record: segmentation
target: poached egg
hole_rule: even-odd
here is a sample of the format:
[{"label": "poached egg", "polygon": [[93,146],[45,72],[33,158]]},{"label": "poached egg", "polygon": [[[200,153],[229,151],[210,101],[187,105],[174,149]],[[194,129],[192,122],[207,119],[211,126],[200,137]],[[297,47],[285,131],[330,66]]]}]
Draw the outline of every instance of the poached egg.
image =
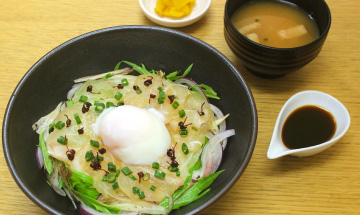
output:
[{"label": "poached egg", "polygon": [[164,115],[155,109],[154,108],[146,109],[128,105],[125,105],[111,108],[109,108],[103,111],[96,121],[93,128],[96,134],[101,137],[103,142],[111,151],[114,156],[126,163],[134,165],[150,165],[154,162],[159,160],[159,157],[165,155],[171,143],[171,137],[164,123],[165,119]]}]

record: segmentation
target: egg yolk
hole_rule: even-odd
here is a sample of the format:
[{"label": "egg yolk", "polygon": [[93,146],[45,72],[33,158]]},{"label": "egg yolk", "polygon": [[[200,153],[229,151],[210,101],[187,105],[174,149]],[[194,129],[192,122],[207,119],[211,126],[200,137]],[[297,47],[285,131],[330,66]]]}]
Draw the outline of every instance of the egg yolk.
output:
[{"label": "egg yolk", "polygon": [[164,118],[161,113],[154,109],[144,109],[133,106],[125,105],[114,108],[111,108],[103,112],[98,118],[95,124],[95,133],[102,138],[103,143],[111,150],[112,154],[126,163],[136,165],[150,165],[154,162],[159,160],[159,157],[165,155],[171,143],[171,137],[164,123]]}]

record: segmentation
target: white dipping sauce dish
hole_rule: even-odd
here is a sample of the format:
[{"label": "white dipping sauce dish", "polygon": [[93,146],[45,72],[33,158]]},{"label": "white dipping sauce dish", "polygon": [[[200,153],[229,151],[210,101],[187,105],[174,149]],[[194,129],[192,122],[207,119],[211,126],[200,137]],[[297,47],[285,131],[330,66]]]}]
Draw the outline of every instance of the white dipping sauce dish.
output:
[{"label": "white dipping sauce dish", "polygon": [[140,6],[146,16],[147,17],[152,21],[160,25],[168,27],[183,27],[194,23],[202,18],[210,7],[211,0],[196,0],[193,8],[191,14],[185,17],[179,18],[173,18],[161,16],[158,15],[155,11],[156,4],[158,0],[139,0]]},{"label": "white dipping sauce dish", "polygon": [[[335,98],[325,93],[317,91],[304,91],[298,93],[294,95],[285,103],[280,112],[277,119],[272,137],[267,154],[268,159],[275,159],[287,155],[302,157],[316,154],[330,147],[336,143],[347,131],[350,125],[350,116],[348,111],[344,105],[339,101]],[[331,139],[323,143],[309,147],[296,149],[288,149],[284,144],[282,140],[282,134],[281,134],[285,121],[292,112],[298,108],[307,105],[312,105],[319,106],[325,109],[331,113],[334,117],[336,122],[336,128],[335,133]]]}]

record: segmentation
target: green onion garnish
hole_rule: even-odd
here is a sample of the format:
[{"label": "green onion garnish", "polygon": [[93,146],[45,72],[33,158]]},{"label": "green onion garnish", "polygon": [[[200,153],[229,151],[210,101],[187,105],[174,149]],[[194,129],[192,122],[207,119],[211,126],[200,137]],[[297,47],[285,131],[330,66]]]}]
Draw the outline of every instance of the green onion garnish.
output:
[{"label": "green onion garnish", "polygon": [[152,168],[155,169],[159,169],[159,163],[157,162],[153,162],[152,164]]},{"label": "green onion garnish", "polygon": [[150,190],[155,191],[156,190],[156,186],[152,185],[151,184]]},{"label": "green onion garnish", "polygon": [[108,108],[114,106],[116,106],[112,103],[114,102],[106,102],[106,108]]},{"label": "green onion garnish", "polygon": [[150,174],[149,173],[145,173],[143,177],[143,181],[148,181],[150,178]]},{"label": "green onion garnish", "polygon": [[103,78],[103,79],[107,79],[113,76],[113,74],[111,73],[106,74]]},{"label": "green onion garnish", "polygon": [[124,101],[119,101],[117,104],[117,106],[119,106],[124,105]]},{"label": "green onion garnish", "polygon": [[127,167],[125,167],[120,170],[127,176],[131,174],[133,172]]},{"label": "green onion garnish", "polygon": [[138,194],[140,190],[138,187],[133,187],[132,189],[134,194]]},{"label": "green onion garnish", "polygon": [[115,190],[119,188],[118,182],[115,182],[112,186],[113,190]]},{"label": "green onion garnish", "polygon": [[114,176],[118,177],[120,173],[120,170],[117,170],[116,173],[116,175]]},{"label": "green onion garnish", "polygon": [[109,172],[115,173],[116,171],[116,166],[111,162],[108,163],[108,168]]},{"label": "green onion garnish", "polygon": [[104,157],[102,156],[99,155],[95,156],[95,159],[101,161],[105,160],[104,159]]},{"label": "green onion garnish", "polygon": [[144,192],[140,191],[142,192],[139,192],[139,198],[141,199],[145,198],[145,196]]},{"label": "green onion garnish", "polygon": [[168,169],[169,171],[173,172],[177,172],[180,170],[176,167],[169,166]]},{"label": "green onion garnish", "polygon": [[159,93],[159,97],[163,99],[165,99],[166,95],[164,91],[160,91]]},{"label": "green onion garnish", "polygon": [[125,78],[121,80],[121,84],[124,86],[127,86],[129,84],[127,79]]},{"label": "green onion garnish", "polygon": [[99,148],[100,144],[99,142],[94,140],[90,140],[90,145],[94,147]]},{"label": "green onion garnish", "polygon": [[103,176],[102,179],[103,182],[107,182],[108,178],[107,176]]},{"label": "green onion garnish", "polygon": [[108,183],[112,183],[116,182],[117,176],[116,178],[115,174],[110,174],[108,175],[107,176],[107,181]]},{"label": "green onion garnish", "polygon": [[176,100],[172,105],[173,108],[176,109],[179,107],[179,104]]},{"label": "green onion garnish", "polygon": [[164,102],[163,99],[159,97],[158,99],[158,103],[161,104],[165,103]]},{"label": "green onion garnish", "polygon": [[63,145],[66,145],[66,138],[63,136],[61,136],[57,138],[57,142]]},{"label": "green onion garnish", "polygon": [[123,96],[123,94],[119,92],[118,91],[115,95],[115,99],[118,100],[120,100]]},{"label": "green onion garnish", "polygon": [[97,101],[95,101],[95,111],[100,114],[101,112],[102,114],[102,112],[105,108],[105,104],[103,103],[101,103]]},{"label": "green onion garnish", "polygon": [[79,102],[83,102],[83,103],[87,102],[88,98],[87,96],[81,95],[79,101]]},{"label": "green onion garnish", "polygon": [[186,144],[184,142],[182,145],[182,150],[185,155],[187,155],[189,152],[189,150]]},{"label": "green onion garnish", "polygon": [[75,121],[76,119],[77,124],[81,124],[82,122],[78,114],[76,112],[74,115]]},{"label": "green onion garnish", "polygon": [[139,87],[136,91],[137,94],[141,94],[142,92],[142,91]]},{"label": "green onion garnish", "polygon": [[128,177],[134,181],[136,181],[137,180],[135,176],[132,175]]},{"label": "green onion garnish", "polygon": [[181,129],[179,133],[181,137],[186,137],[188,134],[188,130],[186,129]]},{"label": "green onion garnish", "polygon": [[87,162],[92,160],[93,158],[93,154],[92,150],[90,150],[86,152],[85,157],[85,158]]},{"label": "green onion garnish", "polygon": [[186,114],[185,113],[184,109],[183,109],[179,111],[179,117],[181,118],[185,117]]},{"label": "green onion garnish", "polygon": [[165,175],[167,175],[165,173],[159,170],[155,170],[155,172],[154,176],[157,178],[161,179],[165,179]]},{"label": "green onion garnish", "polygon": [[74,103],[71,99],[66,101],[66,106],[68,107],[73,105]]},{"label": "green onion garnish", "polygon": [[59,130],[63,128],[65,125],[65,123],[61,121],[59,121],[55,124],[55,128],[59,129]]},{"label": "green onion garnish", "polygon": [[176,176],[179,177],[180,177],[180,172],[178,172],[180,171],[176,172]]}]

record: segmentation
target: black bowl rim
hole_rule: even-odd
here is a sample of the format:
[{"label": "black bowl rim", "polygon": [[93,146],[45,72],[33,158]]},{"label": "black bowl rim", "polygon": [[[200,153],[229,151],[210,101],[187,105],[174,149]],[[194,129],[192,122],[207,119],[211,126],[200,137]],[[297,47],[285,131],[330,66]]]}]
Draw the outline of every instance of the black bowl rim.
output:
[{"label": "black bowl rim", "polygon": [[[301,49],[313,46],[313,45],[318,43],[326,37],[330,29],[332,20],[330,8],[329,7],[325,0],[321,0],[324,4],[326,10],[329,16],[328,24],[325,29],[323,33],[315,40],[310,43],[300,46],[288,48],[280,48],[263,45],[255,42],[249,39],[240,33],[231,22],[231,17],[229,17],[228,10],[228,5],[230,0],[227,0],[225,6],[225,19],[229,24],[231,28],[236,34],[237,35],[254,45],[260,47],[264,49],[274,50],[281,51],[291,51]],[[292,4],[294,4],[288,0],[278,0],[281,2],[286,2]]]},{"label": "black bowl rim", "polygon": [[17,173],[8,148],[9,144],[7,137],[8,137],[8,124],[12,111],[14,100],[17,94],[21,89],[23,85],[31,74],[37,67],[39,65],[49,57],[54,54],[59,50],[66,46],[77,42],[93,35],[116,31],[130,29],[145,30],[151,30],[174,34],[196,42],[205,47],[222,59],[229,67],[234,74],[242,84],[250,103],[250,107],[252,115],[252,120],[254,123],[252,126],[252,131],[250,143],[248,150],[245,155],[243,165],[236,171],[235,175],[223,189],[206,202],[193,210],[191,213],[197,213],[206,209],[226,193],[237,181],[245,170],[249,163],[254,150],[258,131],[258,119],[255,101],[251,92],[250,88],[244,79],[230,61],[225,56],[212,46],[194,37],[176,30],[160,27],[141,25],[125,25],[123,26],[115,26],[92,31],[81,35],[71,39],[54,48],[38,60],[25,74],[19,82],[13,92],[9,100],[4,116],[2,132],[3,148],[5,159],[11,174],[18,186],[26,195],[30,199],[41,208],[52,214],[57,214],[57,211],[48,206],[34,195],[33,195],[22,181]]}]

